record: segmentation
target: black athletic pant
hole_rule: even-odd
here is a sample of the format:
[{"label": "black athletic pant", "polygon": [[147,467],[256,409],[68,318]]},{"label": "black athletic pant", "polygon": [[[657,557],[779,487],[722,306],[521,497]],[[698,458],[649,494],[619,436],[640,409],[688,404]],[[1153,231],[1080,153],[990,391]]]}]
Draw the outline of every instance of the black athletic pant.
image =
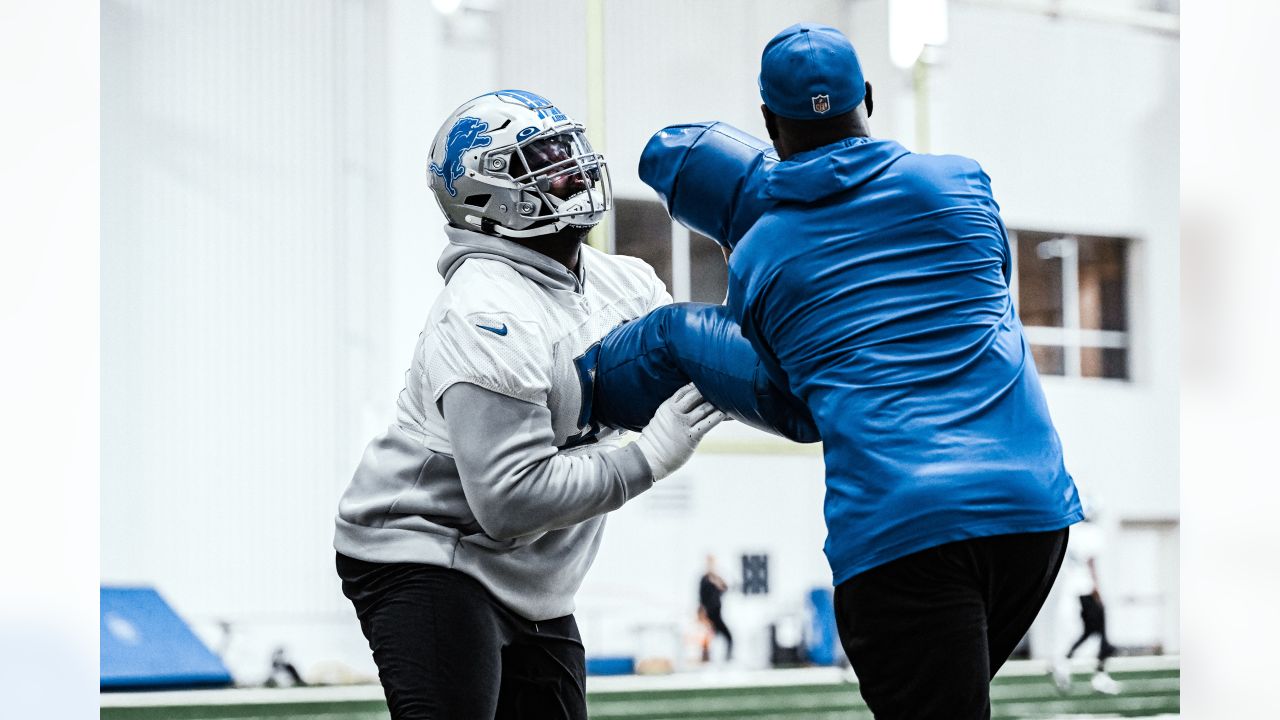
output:
[{"label": "black athletic pant", "polygon": [[344,594],[353,602],[364,634],[369,641],[393,720],[502,720],[522,718],[541,720],[586,720],[585,653],[573,615],[540,622],[529,621],[510,612],[473,578],[455,570],[413,563],[381,564],[364,562],[338,554],[336,562]]},{"label": "black athletic pant", "polygon": [[989,682],[1027,631],[1047,597],[1065,554],[1067,529],[1057,531],[993,536],[950,543],[908,555],[857,575],[837,586],[834,598],[840,639],[859,680],[861,693],[877,720],[986,720],[990,717]]},{"label": "black athletic pant", "polygon": [[703,610],[715,634],[724,636],[727,642],[726,659],[731,659],[733,651],[733,637],[721,614],[721,609],[718,605],[713,609],[704,605]]},{"label": "black athletic pant", "polygon": [[1097,668],[1099,672],[1103,671],[1106,661],[1114,652],[1114,646],[1109,643],[1106,633],[1105,608],[1094,595],[1080,595],[1079,599],[1081,604],[1081,616],[1083,623],[1083,633],[1067,653],[1068,659],[1092,634],[1098,634],[1100,638],[1100,644],[1097,659]]}]

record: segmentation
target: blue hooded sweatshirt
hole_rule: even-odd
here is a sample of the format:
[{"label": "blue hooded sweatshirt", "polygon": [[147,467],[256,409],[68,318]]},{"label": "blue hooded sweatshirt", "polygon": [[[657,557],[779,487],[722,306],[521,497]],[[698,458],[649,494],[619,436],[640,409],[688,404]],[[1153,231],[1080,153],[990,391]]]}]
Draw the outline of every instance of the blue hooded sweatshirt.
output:
[{"label": "blue hooded sweatshirt", "polygon": [[824,508],[828,532],[825,549],[836,585],[866,570],[923,549],[966,538],[1060,529],[1080,520],[1082,512],[1009,291],[1010,251],[988,177],[975,161],[962,157],[912,154],[894,141],[851,138],[792,157],[769,168],[762,192],[768,208],[730,255],[729,308],[781,387],[789,387],[812,411],[823,440],[827,487]]}]

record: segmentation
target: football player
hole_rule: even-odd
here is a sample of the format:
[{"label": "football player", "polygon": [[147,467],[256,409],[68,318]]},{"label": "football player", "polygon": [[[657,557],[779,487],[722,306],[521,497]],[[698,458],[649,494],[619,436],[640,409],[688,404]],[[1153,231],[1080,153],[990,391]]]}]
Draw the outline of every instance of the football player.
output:
[{"label": "football player", "polygon": [[368,639],[393,718],[586,718],[584,648],[573,615],[575,594],[599,547],[605,516],[687,462],[702,438],[725,417],[690,384],[660,404],[634,444],[618,446],[619,432],[586,417],[592,386],[583,382],[581,359],[612,329],[671,301],[652,269],[639,259],[602,253],[582,242],[611,206],[608,169],[579,125],[549,101],[533,93],[506,89],[478,97],[460,106],[440,128],[431,151],[428,181],[447,220],[448,244],[437,265],[447,284],[431,309],[414,352],[393,424],[370,443],[340,503],[335,538],[338,574]]}]

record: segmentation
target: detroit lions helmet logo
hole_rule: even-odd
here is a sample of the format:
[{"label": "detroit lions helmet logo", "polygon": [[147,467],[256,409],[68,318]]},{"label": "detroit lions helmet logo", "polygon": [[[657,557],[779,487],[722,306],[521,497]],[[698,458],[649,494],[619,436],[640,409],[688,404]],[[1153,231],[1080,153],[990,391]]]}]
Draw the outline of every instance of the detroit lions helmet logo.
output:
[{"label": "detroit lions helmet logo", "polygon": [[456,196],[457,192],[454,186],[454,181],[461,177],[465,171],[462,162],[464,154],[470,149],[489,146],[492,142],[492,138],[483,134],[489,128],[488,123],[474,117],[461,117],[453,126],[447,135],[443,167],[434,162],[430,163],[430,172],[443,178],[445,187],[450,196]]},{"label": "detroit lions helmet logo", "polygon": [[550,117],[553,122],[560,122],[566,120],[567,116],[547,99],[534,93],[522,90],[507,89],[495,92],[491,94],[501,99],[519,104],[537,113],[539,119],[545,119]]}]

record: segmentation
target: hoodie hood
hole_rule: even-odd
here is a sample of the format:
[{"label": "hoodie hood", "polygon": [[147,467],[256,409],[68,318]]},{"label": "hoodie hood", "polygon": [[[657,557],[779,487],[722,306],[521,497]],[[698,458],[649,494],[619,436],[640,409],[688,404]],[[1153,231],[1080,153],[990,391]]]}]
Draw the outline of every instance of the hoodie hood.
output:
[{"label": "hoodie hood", "polygon": [[465,261],[472,258],[483,258],[503,262],[530,280],[551,289],[574,291],[580,291],[581,279],[560,263],[542,254],[506,239],[446,225],[445,229],[449,242],[438,261],[437,268],[447,284],[452,276]]},{"label": "hoodie hood", "polygon": [[910,152],[896,142],[866,137],[854,137],[798,154],[769,168],[765,188],[765,196],[776,201],[795,202],[812,202],[857,187],[876,177],[896,161]]}]

